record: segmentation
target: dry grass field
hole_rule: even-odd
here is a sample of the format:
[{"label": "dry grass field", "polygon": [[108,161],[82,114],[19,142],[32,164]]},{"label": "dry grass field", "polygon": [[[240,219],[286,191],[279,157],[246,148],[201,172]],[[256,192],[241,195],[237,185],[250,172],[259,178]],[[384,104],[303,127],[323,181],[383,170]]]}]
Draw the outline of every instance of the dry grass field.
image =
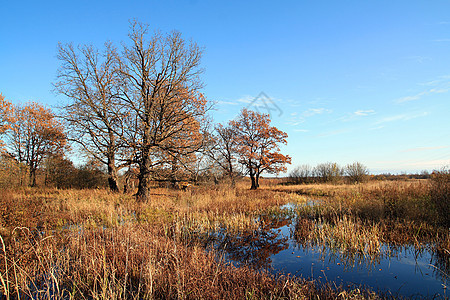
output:
[{"label": "dry grass field", "polygon": [[[257,226],[256,217],[268,211],[273,211],[287,203],[304,203],[308,199],[317,199],[321,204],[310,206],[300,206],[296,233],[298,241],[304,243],[327,243],[374,255],[379,249],[380,243],[405,243],[428,244],[432,241],[448,261],[450,254],[450,242],[446,216],[441,214],[436,199],[448,200],[448,176],[446,182],[432,181],[381,182],[352,185],[326,185],[322,184],[289,186],[277,184],[275,180],[263,180],[261,190],[248,190],[249,183],[244,180],[232,189],[225,185],[197,186],[187,192],[162,188],[152,188],[150,203],[138,203],[132,195],[113,194],[105,190],[90,190],[24,189],[2,190],[0,197],[0,294],[6,299],[26,298],[41,299],[303,299],[364,299],[382,297],[373,293],[357,289],[350,291],[331,285],[320,287],[313,282],[297,278],[273,275],[243,266],[237,267],[225,262],[217,251],[204,251],[200,236],[223,227],[229,232],[250,232]],[[314,226],[321,221],[322,227]]]}]

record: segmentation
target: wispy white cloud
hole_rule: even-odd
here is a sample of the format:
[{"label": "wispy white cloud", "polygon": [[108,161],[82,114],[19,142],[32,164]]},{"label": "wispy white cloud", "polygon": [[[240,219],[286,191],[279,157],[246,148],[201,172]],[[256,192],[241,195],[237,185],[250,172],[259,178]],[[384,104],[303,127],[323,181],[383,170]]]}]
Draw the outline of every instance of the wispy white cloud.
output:
[{"label": "wispy white cloud", "polygon": [[395,101],[396,103],[400,103],[418,100],[424,96],[432,94],[446,93],[450,90],[447,88],[433,88],[421,92],[414,95],[407,96],[400,98]]},{"label": "wispy white cloud", "polygon": [[245,107],[248,109],[254,110],[260,113],[279,116],[283,115],[283,111],[277,103],[283,102],[279,99],[271,98],[264,93],[262,91],[258,96],[254,96],[246,95],[242,97],[235,100],[227,100],[229,99],[217,101],[217,105],[222,105],[223,107],[230,106],[238,106]]},{"label": "wispy white cloud", "polygon": [[435,88],[437,89],[433,89],[429,90],[429,93],[444,93],[449,91],[449,89],[443,88]]},{"label": "wispy white cloud", "polygon": [[297,126],[305,122],[306,118],[301,114],[300,114],[297,112],[294,112],[290,113],[288,120],[287,119],[286,124],[293,126]]},{"label": "wispy white cloud", "polygon": [[294,108],[301,107],[305,104],[301,101],[292,99],[287,99],[283,101],[285,102],[285,103],[291,107],[296,107]]},{"label": "wispy white cloud", "polygon": [[358,110],[354,112],[353,115],[358,116],[367,116],[375,114],[375,111],[373,110]]},{"label": "wispy white cloud", "polygon": [[341,134],[349,132],[349,130],[347,129],[339,129],[341,130],[336,130],[325,132],[322,133],[317,135],[317,137],[327,137]]},{"label": "wispy white cloud", "polygon": [[344,116],[336,120],[345,122],[353,120],[359,118],[370,116],[375,114],[375,111],[370,109],[371,110],[358,110],[351,113],[348,113]]},{"label": "wispy white cloud", "polygon": [[305,120],[303,119],[294,119],[292,118],[285,123],[292,126],[297,126],[305,122]]},{"label": "wispy white cloud", "polygon": [[444,38],[440,39],[436,39],[432,41],[434,42],[450,42],[450,38]]},{"label": "wispy white cloud", "polygon": [[327,113],[331,113],[333,111],[325,108],[310,108],[302,113],[303,116],[306,117],[310,117],[315,115]]},{"label": "wispy white cloud", "polygon": [[245,96],[240,98],[236,100],[236,102],[241,103],[248,104],[255,100],[255,98],[256,97],[247,95]]},{"label": "wispy white cloud", "polygon": [[[251,104],[255,106],[262,106],[264,103],[262,101],[258,101],[257,97],[249,95],[245,95],[235,100],[222,100],[218,101],[218,103],[228,105],[242,105],[242,104],[246,105]],[[278,100],[271,98],[270,97],[270,101],[274,102]]]},{"label": "wispy white cloud", "polygon": [[236,105],[240,105],[240,103],[236,101],[230,101],[220,100],[216,102],[218,103],[216,104],[221,105],[231,105],[235,106]]},{"label": "wispy white cloud", "polygon": [[450,165],[450,159],[433,159],[429,160],[413,159],[409,159],[405,160],[395,160],[375,161],[371,163],[371,170],[395,170],[400,171],[415,170],[413,171],[439,169],[445,166]]},{"label": "wispy white cloud", "polygon": [[416,62],[421,64],[427,61],[431,61],[432,59],[430,57],[424,56],[409,56],[405,57],[405,59]]},{"label": "wispy white cloud", "polygon": [[290,113],[290,117],[289,118],[286,122],[286,124],[293,126],[297,126],[305,122],[307,118],[313,117],[314,116],[332,112],[332,110],[324,108],[310,108],[302,112],[294,112]]},{"label": "wispy white cloud", "polygon": [[402,114],[401,114],[385,117],[375,122],[375,125],[399,121],[408,121],[416,118],[423,117],[424,117],[430,114],[427,112],[422,112],[418,113],[412,113],[406,114],[408,113]]},{"label": "wispy white cloud", "polygon": [[419,152],[423,151],[436,150],[441,149],[450,148],[450,146],[436,146],[434,147],[422,147],[412,148],[401,151],[402,152]]},{"label": "wispy white cloud", "polygon": [[305,129],[295,129],[292,131],[297,132],[309,132],[309,130]]},{"label": "wispy white cloud", "polygon": [[421,98],[425,93],[424,92],[411,96],[407,96],[397,99],[396,102],[399,103],[411,101],[417,100]]},{"label": "wispy white cloud", "polygon": [[448,87],[450,84],[450,75],[443,75],[434,79],[421,83],[418,84],[421,85],[426,86],[441,87]]},{"label": "wispy white cloud", "polygon": [[243,104],[247,105],[256,99],[253,97],[248,95],[246,95],[242,97],[237,99],[229,99],[219,100],[215,102],[219,105],[233,105],[231,106],[243,105]]},{"label": "wispy white cloud", "polygon": [[376,126],[369,129],[370,130],[378,130],[386,127],[383,125],[378,125],[380,126]]},{"label": "wispy white cloud", "polygon": [[438,160],[434,160],[420,161],[421,162],[415,161],[405,163],[405,165],[410,166],[416,167],[421,166],[423,169],[431,167],[432,168],[437,168],[450,165],[450,159],[436,159]]}]

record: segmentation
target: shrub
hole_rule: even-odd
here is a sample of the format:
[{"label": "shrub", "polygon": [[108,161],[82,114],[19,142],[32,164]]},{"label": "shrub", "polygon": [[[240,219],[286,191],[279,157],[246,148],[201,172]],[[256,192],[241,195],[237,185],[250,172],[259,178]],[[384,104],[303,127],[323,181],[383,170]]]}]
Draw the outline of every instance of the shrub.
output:
[{"label": "shrub", "polygon": [[369,172],[367,167],[361,163],[357,162],[356,162],[352,164],[349,164],[346,166],[344,171],[351,183],[358,182],[358,183],[365,182],[368,178],[368,176]]},{"label": "shrub", "polygon": [[309,165],[306,164],[298,166],[291,171],[289,175],[289,182],[292,183],[296,184],[305,183],[309,183],[313,181],[313,168]]},{"label": "shrub", "polygon": [[322,182],[324,182],[337,183],[342,177],[343,173],[343,169],[336,163],[326,162],[328,163],[322,163],[317,165],[314,169],[315,176]]}]

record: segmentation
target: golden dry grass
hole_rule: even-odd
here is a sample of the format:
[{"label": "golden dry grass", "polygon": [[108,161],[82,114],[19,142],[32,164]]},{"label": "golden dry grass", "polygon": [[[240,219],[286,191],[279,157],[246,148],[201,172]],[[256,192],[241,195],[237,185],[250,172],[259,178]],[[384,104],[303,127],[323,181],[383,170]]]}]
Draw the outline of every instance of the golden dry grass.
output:
[{"label": "golden dry grass", "polygon": [[[435,204],[433,196],[436,191],[434,182],[430,180],[411,180],[405,181],[371,182],[353,185],[346,184],[338,185],[315,184],[280,187],[276,190],[290,193],[294,192],[318,199],[315,205],[303,206],[298,209],[299,218],[296,228],[296,238],[300,243],[308,245],[317,245],[347,254],[357,254],[375,259],[382,254],[381,245],[392,245],[396,246],[413,245],[418,249],[433,248],[445,260],[450,260],[450,254],[448,246],[449,232],[442,219],[440,210]],[[441,183],[439,197],[443,198],[448,197],[448,191],[445,197]]]},{"label": "golden dry grass", "polygon": [[[102,190],[85,190],[27,189],[4,191],[0,197],[2,236],[3,247],[0,251],[0,294],[7,298],[62,299],[244,299],[305,299],[310,298],[335,299],[343,290],[326,287],[318,288],[314,283],[287,277],[276,278],[264,272],[257,272],[246,267],[237,268],[224,262],[214,251],[206,252],[190,235],[223,227],[230,231],[252,230],[255,226],[255,216],[289,202],[304,201],[303,197],[293,194],[280,193],[268,190],[252,191],[240,188],[230,189],[226,186],[200,188],[185,192],[159,188],[152,190],[152,201],[148,203],[137,203],[132,196],[115,194]],[[352,292],[347,298],[375,298],[375,294],[363,292]]]},{"label": "golden dry grass", "polygon": [[323,299],[343,298],[348,299],[378,297],[370,293],[317,287],[313,283],[291,278],[278,278],[243,267],[237,268],[226,263],[213,251],[205,252],[198,237],[220,228],[237,233],[254,230],[261,225],[254,221],[262,214],[277,213],[278,207],[287,203],[304,203],[309,199],[321,199],[320,206],[301,205],[296,233],[299,242],[334,247],[340,251],[365,255],[378,255],[381,243],[423,243],[436,240],[440,253],[449,254],[448,232],[441,231],[438,223],[433,223],[434,212],[430,196],[431,184],[427,181],[389,182],[372,182],[356,185],[328,185],[322,184],[291,186],[277,185],[278,181],[267,179],[261,182],[269,184],[251,192],[247,181],[241,181],[234,190],[225,185],[195,187],[187,192],[161,188],[152,189],[150,203],[139,203],[130,195],[113,194],[105,190],[77,190],[29,189],[3,190],[0,196],[0,232],[4,246],[0,253],[0,289],[3,296],[40,298],[91,299],[151,299],[246,298],[295,299],[314,298],[318,295]]}]

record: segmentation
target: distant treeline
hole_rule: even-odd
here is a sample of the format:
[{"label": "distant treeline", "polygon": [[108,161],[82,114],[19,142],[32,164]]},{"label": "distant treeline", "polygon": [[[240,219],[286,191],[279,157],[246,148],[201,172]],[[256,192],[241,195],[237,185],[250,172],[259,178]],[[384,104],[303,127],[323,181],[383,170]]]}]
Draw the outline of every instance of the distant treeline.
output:
[{"label": "distant treeline", "polygon": [[[40,186],[53,187],[61,189],[72,188],[81,189],[108,188],[107,174],[100,164],[91,161],[79,166],[75,166],[72,161],[60,155],[50,155],[43,160],[42,167],[36,170],[36,184]],[[29,169],[25,163],[19,162],[8,154],[4,153],[0,155],[0,187],[7,188],[14,188],[28,185]]]},{"label": "distant treeline", "polygon": [[289,184],[316,183],[358,183],[365,182],[369,180],[396,180],[419,179],[429,179],[433,173],[431,173],[425,170],[414,174],[396,174],[386,173],[374,175],[370,174],[369,169],[364,164],[357,162],[343,166],[333,162],[327,162],[325,163],[320,163],[314,167],[307,164],[300,165],[294,168],[289,174],[286,181]]}]

